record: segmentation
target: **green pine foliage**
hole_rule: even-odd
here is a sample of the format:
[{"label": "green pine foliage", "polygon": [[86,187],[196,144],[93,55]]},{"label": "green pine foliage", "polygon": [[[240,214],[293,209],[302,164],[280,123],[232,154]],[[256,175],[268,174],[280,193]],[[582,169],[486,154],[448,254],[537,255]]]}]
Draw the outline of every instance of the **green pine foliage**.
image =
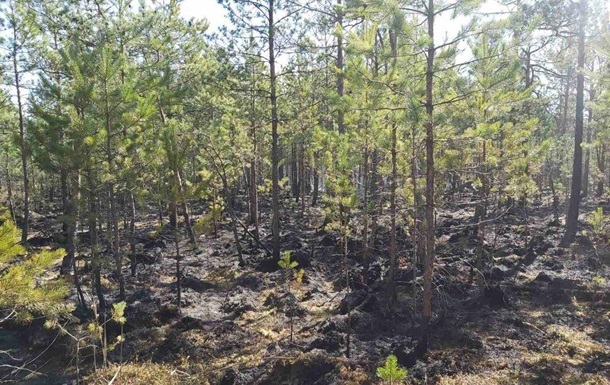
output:
[{"label": "green pine foliage", "polygon": [[397,357],[393,355],[387,356],[384,366],[377,367],[377,377],[384,381],[386,383],[390,385],[398,384],[402,382],[406,378],[407,374],[407,370],[402,368],[398,364]]},{"label": "green pine foliage", "polygon": [[285,251],[282,258],[278,261],[278,265],[283,269],[287,271],[291,270],[297,267],[298,263],[295,261],[291,261],[291,252],[289,251]]},{"label": "green pine foliage", "polygon": [[28,254],[26,249],[18,243],[20,231],[5,213],[0,218],[0,266],[2,270],[0,277],[0,309],[13,313],[20,322],[27,322],[32,320],[34,316],[41,315],[53,319],[65,314],[71,310],[72,305],[64,301],[69,292],[69,287],[66,282],[44,276],[46,271],[56,263],[64,254],[64,250],[44,250],[32,255]]}]

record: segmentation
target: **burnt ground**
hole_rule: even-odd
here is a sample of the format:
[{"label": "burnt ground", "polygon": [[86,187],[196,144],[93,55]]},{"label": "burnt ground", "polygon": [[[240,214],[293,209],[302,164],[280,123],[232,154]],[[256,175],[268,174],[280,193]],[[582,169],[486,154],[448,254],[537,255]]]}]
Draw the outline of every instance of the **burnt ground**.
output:
[{"label": "burnt ground", "polygon": [[[545,205],[511,210],[489,224],[484,252],[489,263],[480,276],[472,269],[477,245],[472,219],[473,207],[469,203],[453,204],[437,214],[437,262],[432,324],[429,351],[424,356],[419,338],[421,272],[414,283],[409,265],[412,245],[402,230],[399,237],[400,265],[397,300],[389,310],[382,281],[390,235],[381,219],[373,256],[364,266],[358,261],[363,242],[355,236],[349,241],[351,294],[347,298],[338,235],[321,229],[323,213],[313,208],[301,219],[297,204],[286,201],[283,210],[282,249],[289,250],[304,270],[303,282],[292,281],[289,292],[284,273],[268,263],[266,253],[247,236],[242,237],[246,266],[240,268],[229,223],[222,223],[217,236],[200,234],[198,250],[181,240],[183,276],[181,310],[176,305],[175,249],[168,233],[158,227],[153,208],[137,225],[139,261],[137,277],[129,277],[129,266],[125,265],[128,299],[125,344],[109,353],[113,362],[144,363],[169,368],[177,383],[241,384],[378,384],[374,369],[391,353],[409,370],[409,384],[609,384],[610,368],[610,249],[607,237],[595,235],[586,220],[599,202],[589,202],[583,209],[581,234],[572,248],[557,247],[564,229],[553,222],[553,210]],[[0,336],[0,349],[8,347],[24,362],[42,375],[31,375],[8,367],[0,377],[17,375],[23,384],[62,384],[75,378],[75,347],[69,338],[43,328],[41,320],[28,325],[7,325]],[[40,230],[33,243],[37,247],[53,245],[53,231],[57,231],[56,216],[34,215],[33,228]],[[111,259],[107,258],[103,282],[108,301],[116,291]],[[80,307],[67,327],[76,332],[85,328],[91,312]],[[351,310],[351,358],[345,358],[348,303]],[[81,371],[91,370],[92,352],[81,350]],[[88,300],[91,296],[86,265],[80,263]],[[110,341],[120,332],[116,325],[107,325]],[[263,201],[262,225],[269,223],[268,209]],[[195,221],[205,213],[197,205],[193,209]],[[264,225],[261,236],[265,245],[271,242]],[[136,383],[120,377],[114,383]],[[290,318],[293,322],[294,337],[290,340]],[[114,373],[110,372],[102,383],[107,383]]]}]

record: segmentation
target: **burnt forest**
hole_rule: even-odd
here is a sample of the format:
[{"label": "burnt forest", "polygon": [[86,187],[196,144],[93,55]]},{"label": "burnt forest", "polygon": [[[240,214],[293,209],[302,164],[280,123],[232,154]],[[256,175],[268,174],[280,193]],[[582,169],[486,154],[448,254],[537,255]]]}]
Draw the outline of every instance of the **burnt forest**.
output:
[{"label": "burnt forest", "polygon": [[610,2],[603,0],[1,0],[0,5],[0,383],[40,385],[610,385]]}]

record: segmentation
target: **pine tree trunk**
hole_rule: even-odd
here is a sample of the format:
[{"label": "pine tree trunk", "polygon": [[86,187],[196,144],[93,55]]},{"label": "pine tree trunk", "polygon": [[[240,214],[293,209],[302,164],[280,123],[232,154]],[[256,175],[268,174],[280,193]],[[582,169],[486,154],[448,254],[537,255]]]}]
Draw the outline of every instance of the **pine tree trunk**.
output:
[{"label": "pine tree trunk", "polygon": [[485,238],[487,209],[488,205],[487,202],[489,194],[488,169],[486,164],[487,160],[486,139],[483,143],[480,178],[482,185],[480,192],[479,200],[480,212],[479,211],[477,230],[478,239],[477,252],[477,258],[476,263],[479,286],[482,287],[484,282],[482,278],[482,271],[484,260],[484,248]]},{"label": "pine tree trunk", "polygon": [[[583,198],[587,197],[589,192],[589,185],[590,163],[591,152],[589,148],[587,148],[585,154],[585,158],[583,179],[582,186],[583,192],[582,194]],[[593,110],[590,105],[588,108],[587,130],[586,137],[586,143],[590,145],[592,140],[593,122]],[[593,103],[595,97],[595,93],[593,88],[591,84],[589,92],[589,103]]]},{"label": "pine tree trunk", "polygon": [[180,263],[182,258],[181,256],[179,244],[179,234],[177,230],[174,230],[174,240],[176,252],[176,278],[177,298],[177,302],[178,312],[181,313],[181,277],[182,275]]},{"label": "pine tree trunk", "polygon": [[276,86],[275,59],[275,37],[274,10],[275,0],[269,0],[268,15],[268,29],[270,88],[271,118],[272,120],[272,152],[271,156],[272,160],[271,164],[272,170],[272,226],[273,246],[272,251],[274,260],[279,262],[280,256],[280,220],[279,197],[279,145],[278,122]]},{"label": "pine tree trunk", "polygon": [[23,213],[23,222],[21,238],[21,242],[26,243],[29,229],[29,181],[28,174],[27,155],[25,139],[25,127],[22,98],[21,94],[20,73],[17,56],[17,39],[18,41],[16,21],[12,28],[13,36],[13,63],[14,77],[16,92],[18,112],[19,122],[19,144],[21,156],[21,161],[23,177],[23,200],[24,204]]},{"label": "pine tree trunk", "polygon": [[561,121],[559,134],[561,136],[565,134],[567,128],[568,116],[569,104],[569,100],[571,88],[572,68],[569,68],[566,77],[566,85],[565,92],[563,96],[562,116]]},{"label": "pine tree trunk", "polygon": [[337,112],[337,127],[339,133],[345,133],[344,120],[344,112],[342,102],[344,94],[344,75],[343,71],[344,67],[343,42],[343,9],[342,0],[337,0],[336,4],[337,14],[337,65],[337,95],[340,101],[340,105]]},{"label": "pine tree trunk", "polygon": [[313,208],[317,205],[319,194],[319,173],[315,165],[313,168],[313,184],[312,199],[312,203],[311,204]]},{"label": "pine tree trunk", "polygon": [[390,307],[395,298],[395,278],[397,267],[397,240],[396,217],[397,212],[396,207],[397,172],[397,124],[392,124],[391,164],[392,166],[391,173],[390,200],[390,220],[391,224],[390,233],[391,237],[390,242],[390,261],[387,281],[387,300]]},{"label": "pine tree trunk", "polygon": [[90,236],[91,258],[91,270],[93,283],[95,292],[98,298],[98,308],[104,310],[106,306],[101,283],[101,261],[97,250],[98,240],[97,217],[98,214],[97,199],[95,192],[94,180],[90,169],[87,174],[89,193],[89,228]]},{"label": "pine tree trunk", "polygon": [[7,197],[9,208],[10,215],[13,222],[17,221],[16,220],[15,216],[16,216],[14,203],[12,189],[12,184],[9,166],[9,156],[7,152],[6,157],[5,170],[7,182]]},{"label": "pine tree trunk", "polygon": [[63,167],[60,171],[61,189],[63,213],[64,217],[62,220],[62,233],[66,246],[66,253],[62,260],[60,268],[60,273],[63,277],[69,275],[73,263],[74,255],[74,230],[71,229],[71,224],[76,222],[76,219],[72,210],[72,197],[69,197],[67,175],[66,171]]},{"label": "pine tree trunk", "polygon": [[305,150],[304,145],[302,142],[299,147],[300,148],[299,155],[300,159],[299,166],[299,185],[301,197],[301,217],[305,216],[305,203],[306,189],[307,183],[305,183],[306,179],[305,178]]},{"label": "pine tree trunk", "polygon": [[120,244],[118,220],[117,218],[114,186],[113,182],[108,184],[109,194],[109,214],[110,212],[109,225],[112,235],[112,251],[115,261],[115,272],[119,285],[119,299],[124,301],[125,295],[125,281],[122,272],[122,265],[123,259],[120,250]]},{"label": "pine tree trunk", "polygon": [[291,148],[291,163],[290,167],[291,175],[291,186],[293,198],[294,198],[297,203],[299,199],[299,195],[298,174],[298,162],[297,151],[295,142],[293,142]]},{"label": "pine tree trunk", "polygon": [[369,255],[369,218],[370,214],[369,205],[369,158],[368,139],[365,145],[365,150],[363,162],[363,246],[361,262],[365,262]]},{"label": "pine tree trunk", "polygon": [[129,222],[130,244],[131,268],[131,276],[135,278],[137,271],[136,248],[135,220],[136,216],[136,207],[134,195],[131,190],[129,193]]},{"label": "pine tree trunk", "polygon": [[169,204],[169,224],[172,229],[178,228],[177,227],[177,216],[176,203],[172,200]]},{"label": "pine tree trunk", "polygon": [[370,219],[371,222],[370,227],[370,234],[368,240],[369,245],[368,246],[369,250],[374,249],[379,214],[378,205],[379,207],[380,198],[379,193],[380,177],[378,172],[379,156],[377,149],[372,152],[371,157],[369,191],[370,202],[369,205],[372,209],[372,215]]},{"label": "pine tree trunk", "polygon": [[426,250],[424,264],[424,269],[423,316],[423,335],[424,347],[427,348],[431,315],[432,287],[435,251],[434,195],[435,182],[434,155],[434,131],[433,110],[434,106],[433,101],[433,76],[435,51],[434,40],[434,21],[435,17],[434,0],[428,0],[427,14],[428,34],[430,41],[427,51],[426,86],[426,109],[427,121],[425,125],[426,137],[426,187],[425,191],[426,199]]},{"label": "pine tree trunk", "polygon": [[197,244],[190,218],[190,214],[188,209],[188,205],[186,201],[186,195],[184,185],[181,178],[180,171],[175,168],[174,173],[180,196],[180,200],[181,208],[183,212],[183,216],[188,237],[190,242],[193,246],[197,247]]},{"label": "pine tree trunk", "polygon": [[579,12],[578,59],[577,91],[576,100],[576,119],[573,166],[571,188],[569,205],[566,223],[566,231],[561,243],[564,245],[569,245],[574,241],[578,228],[578,220],[581,197],[583,154],[582,147],[584,119],[584,78],[585,48],[585,41],[586,11],[587,7],[586,0],[581,0]]},{"label": "pine tree trunk", "polygon": [[415,297],[416,289],[417,268],[419,264],[418,257],[418,240],[419,234],[418,230],[419,210],[419,203],[417,187],[417,164],[415,144],[416,144],[415,137],[415,126],[413,126],[411,133],[411,145],[412,149],[411,160],[411,178],[413,194],[413,215],[412,238],[413,249],[412,256],[412,271],[413,293]]},{"label": "pine tree trunk", "polygon": [[596,195],[599,197],[603,196],[604,192],[604,183],[606,164],[605,147],[603,144],[597,151],[597,163],[598,169],[601,174],[598,181]]},{"label": "pine tree trunk", "polygon": [[[253,224],[255,228],[254,233],[258,240],[259,237],[259,232],[258,209],[258,199],[256,177],[257,179],[256,166],[256,160],[253,160],[250,165],[250,213],[250,224]],[[254,150],[256,153],[256,144],[254,144]]]}]

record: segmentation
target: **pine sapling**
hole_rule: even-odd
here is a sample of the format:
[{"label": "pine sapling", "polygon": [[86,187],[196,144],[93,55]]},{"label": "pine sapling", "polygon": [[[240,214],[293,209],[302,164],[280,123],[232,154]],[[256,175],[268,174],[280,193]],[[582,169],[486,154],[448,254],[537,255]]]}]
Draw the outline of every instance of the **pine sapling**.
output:
[{"label": "pine sapling", "polygon": [[[290,342],[293,343],[293,337],[294,325],[293,318],[295,311],[295,304],[292,300],[293,297],[290,284],[293,276],[294,269],[298,266],[298,262],[291,260],[291,251],[285,251],[282,258],[278,261],[278,265],[283,269],[285,277],[286,288],[290,302],[288,312],[290,323]],[[304,272],[301,268],[300,270],[294,273],[294,277],[296,281],[300,283],[302,279]]]},{"label": "pine sapling", "polygon": [[398,364],[397,357],[393,355],[387,356],[384,366],[377,367],[377,377],[381,379],[385,383],[392,385],[401,383],[405,379],[407,374],[407,370],[402,368]]}]

